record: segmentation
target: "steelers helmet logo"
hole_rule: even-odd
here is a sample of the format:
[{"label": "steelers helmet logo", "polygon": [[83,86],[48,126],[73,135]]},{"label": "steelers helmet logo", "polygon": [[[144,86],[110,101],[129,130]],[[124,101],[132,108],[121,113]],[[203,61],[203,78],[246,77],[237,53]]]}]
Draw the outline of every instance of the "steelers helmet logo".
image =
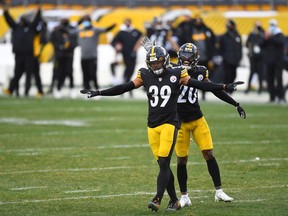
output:
[{"label": "steelers helmet logo", "polygon": [[171,76],[170,79],[171,82],[174,83],[178,80],[177,79],[176,76]]},{"label": "steelers helmet logo", "polygon": [[199,76],[198,74],[197,80],[202,81],[204,77],[201,73]]}]

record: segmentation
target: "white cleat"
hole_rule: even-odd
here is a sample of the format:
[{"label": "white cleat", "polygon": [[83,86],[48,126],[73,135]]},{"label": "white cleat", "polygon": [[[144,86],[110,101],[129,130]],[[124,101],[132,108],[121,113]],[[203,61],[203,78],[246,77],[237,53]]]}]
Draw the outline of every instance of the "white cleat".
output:
[{"label": "white cleat", "polygon": [[54,92],[54,98],[57,99],[58,99],[62,98],[62,94],[61,91],[57,90],[55,91]]},{"label": "white cleat", "polygon": [[230,197],[225,193],[221,190],[220,190],[216,192],[215,195],[215,201],[217,202],[222,201],[226,202],[230,202],[234,200],[234,198]]},{"label": "white cleat", "polygon": [[181,195],[180,202],[181,208],[185,207],[186,206],[191,206],[192,204],[190,198],[189,199],[188,194],[184,195]]},{"label": "white cleat", "polygon": [[78,92],[74,89],[70,89],[70,98],[74,99],[78,98],[77,97]]}]

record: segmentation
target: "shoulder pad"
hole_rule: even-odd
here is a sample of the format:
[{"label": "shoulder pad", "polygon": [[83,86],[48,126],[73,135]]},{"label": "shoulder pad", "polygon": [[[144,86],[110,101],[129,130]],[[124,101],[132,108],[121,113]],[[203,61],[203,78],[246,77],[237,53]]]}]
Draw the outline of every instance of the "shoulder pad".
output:
[{"label": "shoulder pad", "polygon": [[202,72],[203,70],[204,72],[208,69],[204,66],[202,65],[196,65],[196,69]]}]

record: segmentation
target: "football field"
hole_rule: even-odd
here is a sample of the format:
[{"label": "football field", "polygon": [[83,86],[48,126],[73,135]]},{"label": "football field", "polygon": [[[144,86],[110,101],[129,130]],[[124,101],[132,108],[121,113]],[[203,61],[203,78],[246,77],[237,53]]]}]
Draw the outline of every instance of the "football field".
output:
[{"label": "football field", "polygon": [[[147,139],[147,105],[145,100],[131,100],[122,98],[94,100],[56,100],[47,98],[41,99],[0,97],[0,215],[22,216],[71,215],[88,215],[114,216],[147,215],[228,216],[270,216],[285,216],[288,211],[288,107],[268,104],[242,104],[247,114],[247,120],[240,119],[234,107],[223,103],[209,102],[202,102],[201,106],[210,127],[214,143],[214,152],[221,171],[223,190],[234,199],[233,203],[214,202],[214,188],[202,155],[195,143],[191,142],[188,169],[188,184],[189,194],[193,204],[176,212],[167,212],[168,194],[164,196],[160,210],[156,213],[148,210],[147,203],[155,195],[158,167],[152,155]],[[176,178],[176,157],[174,153],[171,166]],[[180,196],[178,182],[175,183],[178,196]]]}]

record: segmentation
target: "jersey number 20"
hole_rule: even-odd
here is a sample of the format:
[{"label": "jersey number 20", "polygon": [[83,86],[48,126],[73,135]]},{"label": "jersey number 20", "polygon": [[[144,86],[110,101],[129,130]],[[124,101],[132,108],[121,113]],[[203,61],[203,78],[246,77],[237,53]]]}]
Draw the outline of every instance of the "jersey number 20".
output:
[{"label": "jersey number 20", "polygon": [[180,89],[181,89],[181,92],[178,98],[178,103],[186,103],[187,101],[187,100],[192,104],[196,102],[197,98],[197,89],[191,88],[193,87],[184,86],[182,85]]}]

